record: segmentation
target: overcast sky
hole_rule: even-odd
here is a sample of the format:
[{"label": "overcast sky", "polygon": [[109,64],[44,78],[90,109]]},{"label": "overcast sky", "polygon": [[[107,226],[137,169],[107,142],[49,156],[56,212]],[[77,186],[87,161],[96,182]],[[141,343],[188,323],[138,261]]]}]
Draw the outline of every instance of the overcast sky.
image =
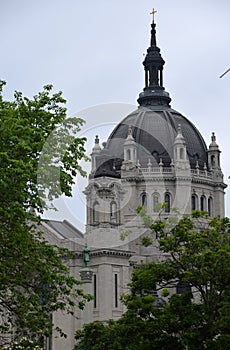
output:
[{"label": "overcast sky", "polygon": [[[106,138],[103,124],[108,130],[114,127],[115,123],[124,117],[123,113],[136,106],[136,100],[144,85],[143,55],[149,45],[151,17],[150,12],[153,6],[157,11],[155,18],[157,29],[157,43],[166,62],[164,70],[164,85],[172,99],[171,106],[190,119],[199,129],[209,146],[211,133],[215,131],[222,154],[222,166],[227,184],[230,173],[229,151],[230,117],[229,113],[230,89],[230,72],[220,79],[220,75],[230,68],[230,47],[229,43],[230,27],[230,0],[157,0],[153,1],[129,0],[61,0],[1,0],[0,4],[1,56],[0,54],[1,72],[0,78],[7,81],[5,97],[11,100],[14,90],[22,91],[25,96],[32,97],[46,84],[53,84],[56,91],[62,90],[67,101],[69,115],[76,114],[85,118],[87,122],[85,131],[89,139],[88,148],[92,147],[94,134],[102,134],[102,138]],[[70,202],[57,217],[67,219],[76,224],[78,219],[83,225],[84,202],[77,199]],[[118,108],[116,117],[110,113],[101,119],[101,105],[105,104],[111,107],[111,103],[117,103]],[[227,188],[226,205],[226,215],[230,216],[230,190]],[[84,111],[95,111],[93,116],[89,114]],[[97,106],[96,110],[90,107]]]}]

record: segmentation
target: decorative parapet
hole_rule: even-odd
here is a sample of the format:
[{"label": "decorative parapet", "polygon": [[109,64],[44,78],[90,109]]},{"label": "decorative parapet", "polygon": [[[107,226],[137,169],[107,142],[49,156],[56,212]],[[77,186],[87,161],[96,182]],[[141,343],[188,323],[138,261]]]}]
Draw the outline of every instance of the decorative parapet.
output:
[{"label": "decorative parapet", "polygon": [[143,167],[136,168],[135,173],[123,171],[122,174],[122,180],[128,182],[158,181],[172,181],[187,180],[191,179],[192,182],[199,183],[208,184],[212,186],[219,186],[223,188],[227,187],[223,180],[223,173],[220,171],[208,171],[206,166],[204,166],[204,169],[200,169],[197,166],[196,169],[191,169],[185,174],[183,173],[183,169],[178,169],[173,166],[169,167],[165,167],[159,166],[153,167],[148,164],[148,167],[142,168]]},{"label": "decorative parapet", "polygon": [[145,179],[152,178],[158,178],[160,177],[165,178],[166,176],[173,177],[175,176],[175,171],[174,167],[165,167],[161,166],[155,167],[151,167],[150,164],[147,168],[137,167],[135,170],[135,172],[130,172],[122,171],[122,178],[129,179],[133,178],[137,179],[137,178],[141,179],[141,178]]},{"label": "decorative parapet", "polygon": [[167,181],[175,181],[176,175],[176,173],[174,167],[162,167],[164,166],[154,167],[148,166],[147,168],[143,168],[141,167],[137,169],[135,173],[129,172],[122,172],[121,180],[127,181],[130,182],[157,181],[162,181],[160,180]]},{"label": "decorative parapet", "polygon": [[[180,174],[179,170],[177,171],[174,166],[168,167],[159,167],[161,166],[155,167],[151,167],[149,166],[145,168],[140,167],[138,170],[135,175],[137,175],[147,177],[157,177],[166,175],[167,176],[176,176]],[[202,170],[198,168],[196,169],[191,169],[191,176],[194,177],[199,177],[209,179],[215,179],[217,174],[214,176],[213,172],[207,171],[207,169]],[[222,172],[219,172],[218,175],[219,178],[222,178],[223,176]],[[123,173],[124,177],[126,177],[126,173]],[[130,177],[130,174],[127,174],[127,177]]]},{"label": "decorative parapet", "polygon": [[142,173],[146,175],[148,174],[152,175],[156,174],[158,175],[162,173],[164,174],[165,173],[174,175],[175,174],[175,170],[174,167],[162,167],[158,166],[160,167],[152,167],[144,168],[140,168],[139,171],[140,175]]},{"label": "decorative parapet", "polygon": [[206,171],[208,170],[195,169],[191,169],[191,172],[192,176],[197,177],[204,177],[210,179],[214,178],[213,177],[213,176],[212,172]]},{"label": "decorative parapet", "polygon": [[196,170],[192,169],[191,168],[192,182],[197,183],[207,184],[215,187],[219,187],[223,189],[224,189],[228,186],[224,183],[223,177],[224,179],[223,174],[221,171],[221,170],[217,172],[217,171],[210,172],[205,169],[206,170],[194,169]]}]

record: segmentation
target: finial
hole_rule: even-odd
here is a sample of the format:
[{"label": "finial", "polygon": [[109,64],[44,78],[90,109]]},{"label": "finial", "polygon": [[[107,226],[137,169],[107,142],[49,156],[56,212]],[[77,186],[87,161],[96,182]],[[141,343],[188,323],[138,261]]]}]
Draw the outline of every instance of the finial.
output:
[{"label": "finial", "polygon": [[211,140],[212,142],[216,142],[216,137],[214,132],[212,132]]},{"label": "finial", "polygon": [[129,124],[127,136],[126,140],[130,140],[129,141],[131,140],[134,141],[134,139],[132,133],[132,126],[130,125]]},{"label": "finial", "polygon": [[219,147],[216,141],[216,136],[214,132],[212,132],[211,138],[211,142],[209,146],[209,149],[215,150],[219,150]]},{"label": "finial", "polygon": [[95,140],[95,144],[99,144],[99,139],[98,135],[96,135]]},{"label": "finial", "polygon": [[95,136],[94,145],[92,149],[92,150],[93,153],[91,154],[95,153],[99,153],[101,150],[101,148],[99,144],[99,139],[98,135]]},{"label": "finial", "polygon": [[179,134],[183,135],[182,134],[181,124],[178,124],[178,134]]},{"label": "finial", "polygon": [[128,130],[128,135],[132,135],[132,126],[130,124]]},{"label": "finial", "polygon": [[151,15],[152,13],[152,23],[154,24],[155,23],[154,20],[154,16],[157,11],[156,10],[155,11],[153,7],[151,14],[150,12]]}]

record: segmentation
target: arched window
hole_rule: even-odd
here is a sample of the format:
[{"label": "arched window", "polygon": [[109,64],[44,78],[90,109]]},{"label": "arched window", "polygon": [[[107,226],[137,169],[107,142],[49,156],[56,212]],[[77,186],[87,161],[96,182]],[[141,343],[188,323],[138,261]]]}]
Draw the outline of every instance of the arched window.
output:
[{"label": "arched window", "polygon": [[197,197],[194,193],[191,198],[191,210],[196,210],[197,208]]},{"label": "arched window", "polygon": [[110,207],[110,217],[112,221],[117,221],[117,206],[116,202],[111,202]]},{"label": "arched window", "polygon": [[216,155],[212,155],[211,158],[211,165],[214,166],[215,166],[216,163],[215,156]]},{"label": "arched window", "polygon": [[201,211],[205,211],[206,209],[206,198],[203,194],[200,198],[200,209]]},{"label": "arched window", "polygon": [[126,151],[127,160],[131,160],[131,151],[132,150],[128,149]]},{"label": "arched window", "polygon": [[141,198],[141,206],[147,207],[147,194],[146,193],[142,193]]},{"label": "arched window", "polygon": [[92,215],[93,213],[92,217],[93,221],[94,224],[98,224],[99,222],[99,204],[98,202],[94,202],[93,207],[93,211]]},{"label": "arched window", "polygon": [[208,212],[209,216],[212,216],[213,214],[213,200],[211,196],[208,198]]},{"label": "arched window", "polygon": [[170,201],[171,202],[170,198],[170,194],[169,193],[165,193],[164,202],[166,203],[165,210],[166,213],[170,213],[170,209],[171,205]]},{"label": "arched window", "polygon": [[157,206],[159,202],[159,194],[158,193],[154,193],[153,196],[153,211],[156,212],[157,212]]},{"label": "arched window", "polygon": [[183,160],[184,158],[184,148],[180,148],[180,159]]}]

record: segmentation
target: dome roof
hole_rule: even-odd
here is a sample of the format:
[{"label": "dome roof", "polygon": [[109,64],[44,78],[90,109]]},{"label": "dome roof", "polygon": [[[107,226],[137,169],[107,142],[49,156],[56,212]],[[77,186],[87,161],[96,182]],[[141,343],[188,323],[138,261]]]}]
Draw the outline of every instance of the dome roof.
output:
[{"label": "dome roof", "polygon": [[121,173],[121,166],[124,159],[124,142],[128,135],[130,126],[132,129],[132,135],[136,143],[137,151],[137,158],[141,166],[146,168],[149,162],[154,166],[158,166],[159,162],[163,163],[163,166],[168,167],[172,163],[173,157],[173,147],[179,124],[181,127],[182,133],[186,143],[187,153],[191,168],[195,168],[198,162],[200,168],[203,168],[205,163],[207,164],[207,147],[201,135],[195,126],[184,116],[170,107],[171,98],[163,85],[163,71],[164,61],[161,56],[160,51],[156,44],[156,26],[154,21],[151,26],[151,41],[143,63],[145,74],[145,86],[138,99],[139,107],[120,122],[115,128],[109,137],[105,147],[97,158],[97,169],[93,177],[105,176],[120,177]]},{"label": "dome roof", "polygon": [[173,146],[177,133],[178,125],[181,125],[181,130],[186,142],[187,152],[191,167],[195,168],[197,161],[202,168],[207,161],[207,147],[201,135],[195,126],[185,117],[178,112],[170,108],[161,110],[154,110],[149,108],[141,107],[126,117],[122,122],[117,125],[107,140],[106,147],[113,159],[123,159],[123,144],[128,134],[128,129],[130,125],[132,128],[132,133],[137,145],[137,157],[142,167],[143,166],[147,166],[149,159],[153,165],[158,164],[161,157],[164,166],[170,166],[173,158]]},{"label": "dome roof", "polygon": [[137,158],[142,168],[147,166],[150,159],[152,166],[157,166],[162,158],[163,166],[169,167],[173,159],[173,147],[179,124],[181,127],[182,133],[186,142],[187,153],[191,168],[196,168],[197,162],[202,169],[205,162],[207,165],[207,148],[204,140],[197,128],[184,116],[171,108],[167,108],[159,110],[145,107],[140,107],[123,119],[114,129],[108,139],[105,147],[98,160],[97,169],[95,177],[102,176],[111,176],[120,177],[121,164],[124,158],[124,142],[127,137],[130,125],[132,129],[132,134],[136,143],[137,149]]}]

